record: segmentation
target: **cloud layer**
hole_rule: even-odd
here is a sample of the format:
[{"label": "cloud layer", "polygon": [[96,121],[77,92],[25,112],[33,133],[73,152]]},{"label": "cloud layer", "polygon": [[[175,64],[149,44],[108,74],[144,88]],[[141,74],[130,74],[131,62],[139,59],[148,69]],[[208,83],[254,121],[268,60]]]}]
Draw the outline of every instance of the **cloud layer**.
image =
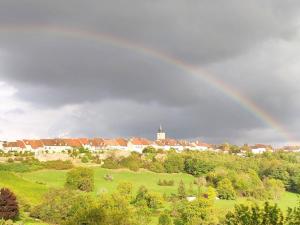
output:
[{"label": "cloud layer", "polygon": [[[299,121],[297,117],[299,89],[297,85],[300,67],[297,65],[300,55],[297,50],[299,46],[299,1],[289,1],[283,2],[279,0],[257,1],[240,1],[232,0],[221,3],[204,0],[194,0],[116,1],[41,1],[26,0],[21,2],[14,0],[0,1],[0,81],[5,82],[6,89],[13,88],[14,92],[2,99],[2,105],[13,104],[12,109],[1,108],[0,133],[4,138],[25,135],[38,136],[57,136],[61,135],[78,136],[144,136],[152,138],[157,126],[161,123],[166,127],[170,135],[179,138],[200,138],[212,142],[232,141],[237,143],[252,142],[285,142],[281,134],[269,127],[223,93],[211,86],[197,75],[189,73],[150,55],[146,55],[132,49],[123,48],[107,43],[47,32],[47,27],[75,28],[84,31],[107,33],[134,43],[158,50],[192,65],[205,69],[215,77],[230,84],[255,102],[295,135],[299,132]],[[25,29],[31,26],[37,26],[46,28],[34,31]],[[23,29],[2,29],[4,27],[18,27]]]}]

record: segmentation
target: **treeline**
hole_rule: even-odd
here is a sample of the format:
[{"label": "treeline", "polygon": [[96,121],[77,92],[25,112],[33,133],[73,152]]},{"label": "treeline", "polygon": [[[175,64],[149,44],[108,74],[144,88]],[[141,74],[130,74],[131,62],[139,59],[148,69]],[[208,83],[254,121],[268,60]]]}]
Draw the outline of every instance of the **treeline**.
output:
[{"label": "treeline", "polygon": [[128,168],[134,171],[143,168],[158,173],[186,173],[194,176],[203,182],[208,186],[212,186],[218,190],[220,198],[227,199],[234,199],[238,196],[247,197],[251,197],[262,200],[267,199],[276,199],[280,198],[281,193],[285,190],[292,192],[300,193],[300,158],[298,153],[267,153],[260,155],[250,155],[247,157],[242,157],[232,154],[227,154],[208,152],[185,151],[181,153],[176,153],[175,151],[165,152],[158,152],[148,150],[143,154],[133,153],[128,157],[117,157],[113,155],[104,160],[103,167],[111,169],[122,168]]}]

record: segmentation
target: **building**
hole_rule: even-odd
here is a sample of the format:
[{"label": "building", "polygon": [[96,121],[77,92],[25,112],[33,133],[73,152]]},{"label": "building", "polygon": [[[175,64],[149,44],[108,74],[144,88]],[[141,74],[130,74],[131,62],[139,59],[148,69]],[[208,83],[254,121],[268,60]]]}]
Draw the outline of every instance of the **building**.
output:
[{"label": "building", "polygon": [[157,140],[165,140],[166,138],[166,134],[163,130],[161,124],[160,126],[157,133]]},{"label": "building", "polygon": [[251,147],[251,152],[254,154],[261,154],[265,152],[269,149],[271,149],[271,147],[266,145],[261,144],[257,144]]},{"label": "building", "polygon": [[128,150],[137,152],[142,153],[143,149],[147,147],[152,145],[153,144],[152,141],[149,140],[145,138],[134,137],[129,140],[127,145],[128,149]]},{"label": "building", "polygon": [[42,152],[44,149],[44,145],[42,141],[40,140],[30,140],[27,139],[23,140],[23,141],[26,147],[26,150],[31,152],[38,153]]},{"label": "building", "polygon": [[7,142],[3,144],[3,148],[4,152],[25,152],[27,150],[26,147],[25,143],[23,141],[19,140],[16,141],[8,142]]}]

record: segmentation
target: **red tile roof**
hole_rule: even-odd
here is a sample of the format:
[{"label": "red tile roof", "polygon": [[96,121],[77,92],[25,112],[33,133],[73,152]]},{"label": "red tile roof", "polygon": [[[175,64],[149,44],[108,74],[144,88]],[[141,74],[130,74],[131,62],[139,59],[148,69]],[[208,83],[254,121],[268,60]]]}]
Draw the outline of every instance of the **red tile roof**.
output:
[{"label": "red tile roof", "polygon": [[30,145],[32,149],[34,149],[43,148],[44,146],[43,142],[40,140],[23,140],[26,145]]},{"label": "red tile roof", "polygon": [[89,144],[94,147],[103,147],[104,145],[104,140],[101,138],[92,138],[94,139],[89,139]]},{"label": "red tile roof", "polygon": [[134,137],[130,139],[130,142],[134,145],[145,145],[145,146],[153,144],[151,143],[153,142],[145,138]]},{"label": "red tile roof", "polygon": [[79,139],[63,139],[63,141],[66,145],[71,147],[74,148],[79,148],[83,147]]}]

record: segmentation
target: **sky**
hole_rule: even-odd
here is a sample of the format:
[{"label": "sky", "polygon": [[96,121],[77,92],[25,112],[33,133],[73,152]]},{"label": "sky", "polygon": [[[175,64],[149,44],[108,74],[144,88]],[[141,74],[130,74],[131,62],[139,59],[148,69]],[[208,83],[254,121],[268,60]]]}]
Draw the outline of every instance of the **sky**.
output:
[{"label": "sky", "polygon": [[165,128],[168,137],[180,139],[198,139],[211,143],[231,142],[236,144],[251,143],[289,144],[298,142],[300,135],[299,101],[300,93],[300,1],[296,0],[232,0],[222,1],[200,0],[112,0],[108,1],[98,0],[0,0],[0,139],[63,137],[124,137],[141,136],[153,139],[160,124]]}]

